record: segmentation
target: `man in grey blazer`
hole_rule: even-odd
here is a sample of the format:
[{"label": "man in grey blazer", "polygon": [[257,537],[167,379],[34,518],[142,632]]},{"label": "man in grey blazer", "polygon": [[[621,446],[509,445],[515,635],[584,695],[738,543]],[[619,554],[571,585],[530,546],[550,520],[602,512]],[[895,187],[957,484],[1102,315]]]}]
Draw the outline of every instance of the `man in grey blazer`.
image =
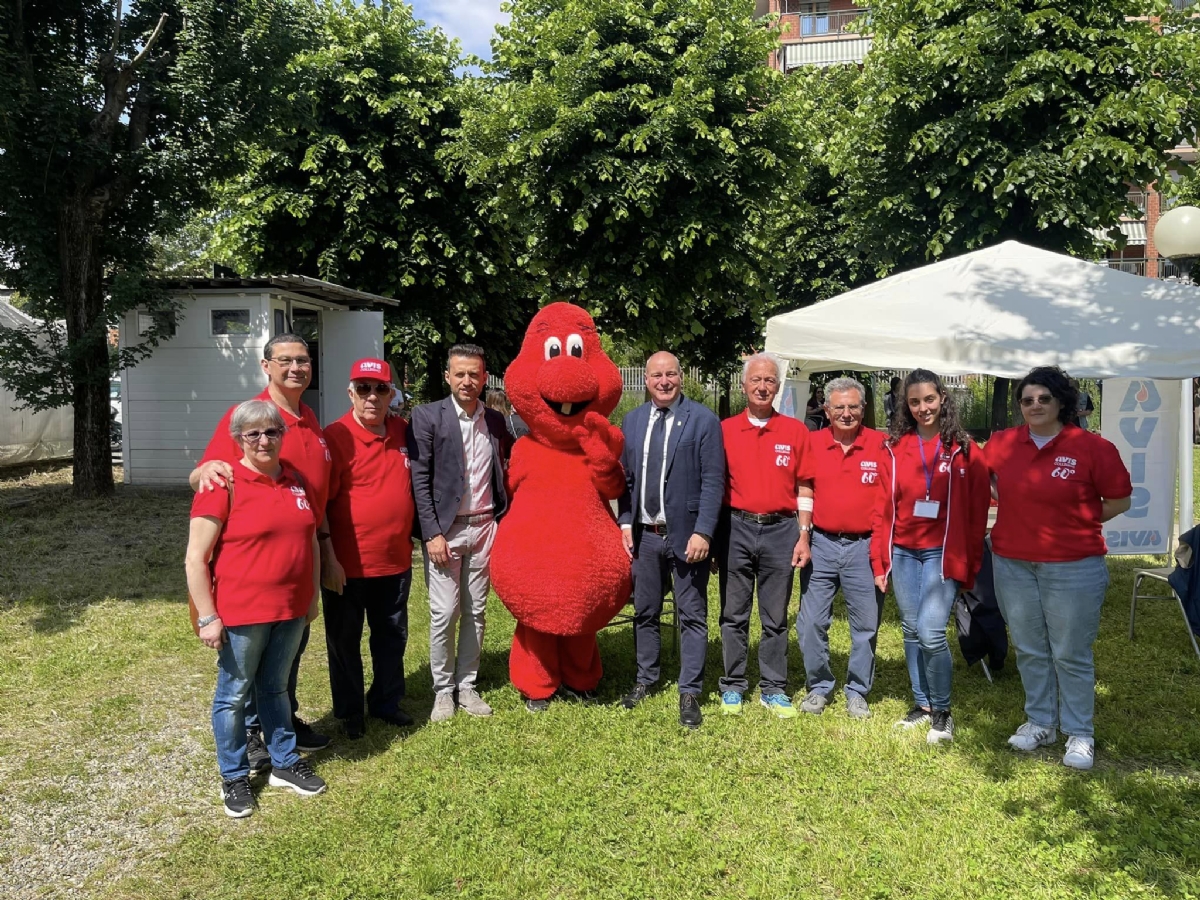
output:
[{"label": "man in grey blazer", "polygon": [[635,708],[659,680],[660,618],[668,583],[673,586],[676,609],[681,625],[679,690],[681,725],[697,729],[703,720],[699,704],[707,646],[707,589],[710,570],[708,556],[723,499],[725,464],[721,427],[714,412],[682,395],[682,373],[676,356],[662,350],[648,359],[645,378],[651,401],[628,413],[621,424],[626,440],[622,459],[628,488],[619,503],[619,520],[627,551],[632,558],[634,586],[634,629],[638,671],[636,685],[621,701],[626,708]]},{"label": "man in grey blazer", "polygon": [[[452,396],[414,408],[407,437],[417,520],[424,543],[425,573],[431,612],[429,655],[436,697],[430,721],[451,719],[458,707],[475,716],[489,716],[493,711],[476,691],[490,580],[489,562],[497,521],[507,509],[504,474],[511,442],[503,416],[479,401],[487,376],[483,349],[475,345],[461,343],[450,348],[446,376]],[[454,627],[460,618],[456,652]]]}]

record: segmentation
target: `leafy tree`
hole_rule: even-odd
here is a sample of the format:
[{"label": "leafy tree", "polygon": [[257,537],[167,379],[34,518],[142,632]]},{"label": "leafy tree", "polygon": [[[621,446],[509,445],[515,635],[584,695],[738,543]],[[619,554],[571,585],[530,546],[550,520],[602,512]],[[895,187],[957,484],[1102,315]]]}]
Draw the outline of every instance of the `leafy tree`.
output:
[{"label": "leafy tree", "polygon": [[[23,403],[38,409],[74,404],[74,491],[82,497],[112,492],[112,473],[109,461],[108,330],[132,306],[162,308],[167,301],[144,280],[152,264],[151,236],[171,230],[188,209],[204,201],[211,178],[226,174],[238,162],[231,152],[234,140],[268,111],[272,77],[296,43],[301,11],[286,0],[144,0],[125,10],[121,3],[101,0],[1,0],[0,5],[0,280],[26,294],[33,314],[49,321],[65,319],[65,336],[50,325],[42,336],[13,330],[0,335],[0,374]],[[132,365],[154,348],[156,333],[140,348],[124,350],[115,360],[118,366]]]},{"label": "leafy tree", "polygon": [[248,168],[230,184],[226,200],[232,214],[219,225],[221,244],[243,269],[307,274],[400,299],[404,305],[387,317],[389,343],[406,368],[429,368],[431,388],[439,385],[445,347],[460,339],[478,339],[487,344],[493,370],[514,351],[535,304],[512,272],[503,244],[475,214],[465,181],[449,172],[437,158],[446,130],[458,125],[455,72],[464,62],[455,43],[417,21],[408,5],[359,6],[349,0],[332,0],[323,7],[317,41],[295,55],[288,66],[287,110],[247,144]]},{"label": "leafy tree", "polygon": [[852,243],[881,273],[1013,238],[1054,250],[1094,253],[1090,228],[1111,228],[1128,208],[1126,186],[1160,180],[1167,168],[1166,150],[1195,133],[1200,116],[1195,89],[1197,44],[1191,28],[1161,30],[1156,19],[1127,20],[1127,16],[1167,13],[1167,0],[883,0],[872,4],[875,39],[859,84],[859,99],[834,148],[834,172],[843,182],[840,213]]},{"label": "leafy tree", "polygon": [[795,87],[765,62],[776,48],[777,33],[754,18],[754,0],[513,0],[510,24],[499,27],[486,77],[464,85],[463,123],[446,155],[466,175],[485,219],[506,230],[515,246],[517,264],[536,281],[542,298],[566,297],[587,307],[616,340],[650,350],[668,346],[687,360],[715,372],[758,341],[772,287],[766,221],[803,157],[790,104]]}]

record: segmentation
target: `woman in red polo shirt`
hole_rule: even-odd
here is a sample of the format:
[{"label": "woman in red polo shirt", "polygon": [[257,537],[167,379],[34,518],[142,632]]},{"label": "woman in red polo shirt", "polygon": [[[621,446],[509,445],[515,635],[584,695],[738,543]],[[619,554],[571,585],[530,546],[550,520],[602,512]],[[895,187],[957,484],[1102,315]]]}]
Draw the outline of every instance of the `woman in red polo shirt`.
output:
[{"label": "woman in red polo shirt", "polygon": [[1091,769],[1094,757],[1094,674],[1093,649],[1108,581],[1102,523],[1130,508],[1133,484],[1113,443],[1076,425],[1077,391],[1058,367],[1034,368],[1017,387],[1025,424],[995,434],[985,447],[985,457],[993,475],[998,503],[992,543],[997,599],[1010,631],[1026,696],[1026,721],[1008,741],[1016,749],[1028,751],[1055,743],[1060,728],[1068,737],[1063,763],[1078,769]]},{"label": "woman in red polo shirt", "polygon": [[892,422],[881,477],[880,505],[876,511],[870,553],[877,586],[885,591],[889,573],[893,578],[914,702],[913,708],[897,725],[909,728],[929,722],[928,743],[953,740],[953,722],[950,711],[952,659],[946,636],[947,621],[958,589],[970,589],[980,568],[990,499],[987,468],[981,454],[959,422],[954,402],[936,373],[918,368],[906,377],[901,394],[903,401]]},{"label": "woman in red polo shirt", "polygon": [[326,785],[298,755],[287,690],[288,673],[306,623],[316,616],[318,580],[315,514],[300,476],[280,464],[279,455],[285,426],[279,410],[272,402],[255,399],[240,404],[230,417],[230,434],[244,449],[234,491],[204,491],[194,495],[186,560],[188,588],[197,608],[200,640],[218,653],[218,677],[211,713],[227,816],[248,817],[254,809],[250,786],[244,704],[249,691],[254,690],[273,769],[268,783],[310,796],[322,792]]}]

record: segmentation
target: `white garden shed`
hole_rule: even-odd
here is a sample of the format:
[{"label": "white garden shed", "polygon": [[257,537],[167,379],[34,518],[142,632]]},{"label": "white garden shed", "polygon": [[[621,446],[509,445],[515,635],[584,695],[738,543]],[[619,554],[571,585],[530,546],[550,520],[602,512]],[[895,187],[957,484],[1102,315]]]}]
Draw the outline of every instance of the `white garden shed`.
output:
[{"label": "white garden shed", "polygon": [[[182,485],[198,462],[220,418],[231,405],[254,396],[267,385],[260,364],[264,345],[273,335],[294,331],[307,339],[314,360],[313,381],[303,400],[326,426],[350,409],[346,389],[351,364],[360,357],[383,357],[383,313],[374,307],[399,305],[392,299],[301,276],[277,276],[261,278],[190,278],[164,283],[183,303],[174,320],[174,332],[146,361],[121,373],[124,481],[133,484]],[[122,320],[120,332],[121,347],[135,346],[154,320],[146,313],[133,311]]]},{"label": "white garden shed", "polygon": [[[70,405],[51,410],[36,412],[26,408],[19,408],[19,402],[14,391],[0,382],[0,468],[56,459],[68,458],[72,455],[74,422],[73,411]],[[37,333],[44,323],[29,316],[6,301],[11,291],[0,287],[0,328],[20,329]]]}]

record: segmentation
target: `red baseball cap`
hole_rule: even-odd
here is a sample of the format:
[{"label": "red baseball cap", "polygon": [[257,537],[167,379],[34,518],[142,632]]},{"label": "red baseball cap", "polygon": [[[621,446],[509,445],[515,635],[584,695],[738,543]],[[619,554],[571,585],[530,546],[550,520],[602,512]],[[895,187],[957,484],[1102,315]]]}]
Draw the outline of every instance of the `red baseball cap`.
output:
[{"label": "red baseball cap", "polygon": [[391,382],[392,378],[390,367],[386,361],[372,358],[365,358],[354,363],[351,369],[350,377],[352,381],[360,380],[367,381]]}]

